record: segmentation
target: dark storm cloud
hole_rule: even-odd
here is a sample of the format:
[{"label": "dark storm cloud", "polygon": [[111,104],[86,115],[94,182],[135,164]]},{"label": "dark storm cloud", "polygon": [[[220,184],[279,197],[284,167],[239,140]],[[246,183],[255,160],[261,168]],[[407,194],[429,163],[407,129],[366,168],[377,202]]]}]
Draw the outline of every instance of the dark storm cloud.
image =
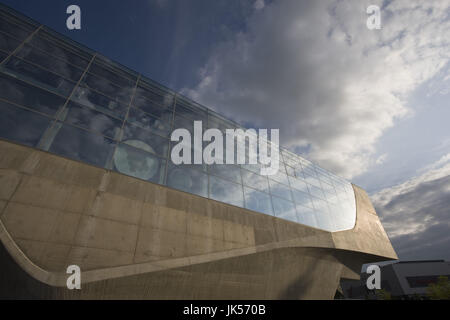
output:
[{"label": "dark storm cloud", "polygon": [[[450,177],[449,173],[450,162],[447,160],[447,165],[429,171],[398,186],[382,190],[373,196],[374,204],[386,230],[400,259],[404,260],[425,259],[443,259],[450,260]],[[450,157],[442,158],[445,160]]]}]

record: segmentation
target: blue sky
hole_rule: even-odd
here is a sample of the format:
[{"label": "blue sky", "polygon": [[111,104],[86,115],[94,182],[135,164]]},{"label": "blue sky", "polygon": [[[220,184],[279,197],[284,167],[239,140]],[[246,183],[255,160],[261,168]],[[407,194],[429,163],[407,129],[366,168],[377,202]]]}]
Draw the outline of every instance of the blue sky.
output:
[{"label": "blue sky", "polygon": [[[347,178],[367,190],[401,259],[450,258],[450,26],[450,3],[443,1],[266,1],[210,0],[187,1],[154,0],[140,1],[47,1],[0,0],[5,4],[124,65],[141,73],[245,125],[280,129],[280,143],[298,152],[322,166]],[[66,27],[66,7],[71,4],[79,5],[82,12],[82,30],[70,32]],[[366,9],[369,4],[381,5],[382,30],[366,29]]]}]

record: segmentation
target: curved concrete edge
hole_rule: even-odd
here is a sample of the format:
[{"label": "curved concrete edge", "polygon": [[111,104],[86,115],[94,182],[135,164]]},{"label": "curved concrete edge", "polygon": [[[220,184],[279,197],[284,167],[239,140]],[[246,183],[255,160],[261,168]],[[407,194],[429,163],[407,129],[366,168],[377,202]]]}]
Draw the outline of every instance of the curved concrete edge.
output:
[{"label": "curved concrete edge", "polygon": [[[150,262],[107,268],[93,270],[82,272],[82,283],[87,283],[136,275],[160,271],[194,265],[243,256],[268,251],[287,248],[296,248],[325,249],[346,252],[344,251],[370,256],[374,256],[355,250],[345,250],[327,246],[314,245],[306,243],[304,238],[290,240],[231,250],[187,257]],[[48,285],[56,287],[65,287],[68,275],[60,272],[50,272],[43,269],[32,262],[21,250],[11,237],[0,219],[0,239],[8,252],[16,263],[29,275],[39,281]],[[378,256],[382,259],[384,257]]]}]

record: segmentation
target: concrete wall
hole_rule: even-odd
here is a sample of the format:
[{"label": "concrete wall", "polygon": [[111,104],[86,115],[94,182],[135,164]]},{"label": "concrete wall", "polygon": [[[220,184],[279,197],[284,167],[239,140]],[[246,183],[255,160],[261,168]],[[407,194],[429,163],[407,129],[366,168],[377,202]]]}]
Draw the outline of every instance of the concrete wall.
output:
[{"label": "concrete wall", "polygon": [[[175,190],[30,148],[0,140],[0,239],[5,249],[4,259],[13,273],[13,264],[26,272],[18,271],[16,280],[28,282],[26,295],[47,297],[102,298],[267,298],[332,298],[341,277],[356,278],[362,263],[397,258],[393,249],[365,192],[355,186],[357,201],[357,221],[354,230],[331,233]],[[83,290],[77,292],[55,288],[65,286],[67,276],[64,271],[71,264],[79,265],[82,271]]]}]

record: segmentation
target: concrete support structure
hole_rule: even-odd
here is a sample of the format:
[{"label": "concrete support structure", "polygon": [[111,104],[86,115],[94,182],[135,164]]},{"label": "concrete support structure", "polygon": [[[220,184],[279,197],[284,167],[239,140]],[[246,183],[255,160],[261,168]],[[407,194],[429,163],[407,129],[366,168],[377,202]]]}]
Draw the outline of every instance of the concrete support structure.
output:
[{"label": "concrete support structure", "polygon": [[[355,227],[351,230],[332,233],[179,191],[35,149],[0,140],[0,294],[1,298],[162,299],[332,299],[342,278],[358,279],[362,263],[398,258],[365,191],[355,185],[357,215]],[[82,273],[82,290],[68,290],[66,286],[66,267],[73,264],[80,266]]]}]

